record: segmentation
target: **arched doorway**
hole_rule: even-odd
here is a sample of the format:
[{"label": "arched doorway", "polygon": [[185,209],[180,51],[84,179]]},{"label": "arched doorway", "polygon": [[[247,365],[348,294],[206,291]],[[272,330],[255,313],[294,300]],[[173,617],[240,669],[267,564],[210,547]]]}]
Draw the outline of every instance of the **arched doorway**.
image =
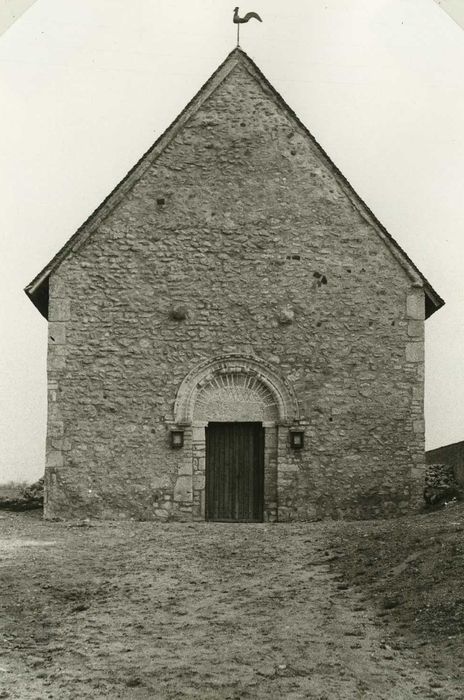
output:
[{"label": "arched doorway", "polygon": [[185,379],[179,389],[175,405],[175,421],[191,429],[191,440],[186,441],[185,462],[182,467],[184,476],[188,467],[189,451],[191,455],[192,481],[192,512],[194,517],[210,520],[241,522],[253,522],[277,520],[278,443],[280,426],[290,424],[298,417],[298,406],[292,389],[270,365],[256,358],[243,356],[229,356],[204,363],[191,372]]}]

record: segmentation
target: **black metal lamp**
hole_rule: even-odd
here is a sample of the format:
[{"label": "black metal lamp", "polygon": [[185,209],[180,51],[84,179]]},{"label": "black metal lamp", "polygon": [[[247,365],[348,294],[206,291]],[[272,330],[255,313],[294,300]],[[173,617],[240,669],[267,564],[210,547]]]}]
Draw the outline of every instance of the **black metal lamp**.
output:
[{"label": "black metal lamp", "polygon": [[302,449],[304,446],[304,429],[297,427],[299,428],[290,428],[290,445],[292,449]]},{"label": "black metal lamp", "polygon": [[175,428],[177,429],[171,429],[170,433],[171,439],[171,448],[176,449],[182,448],[184,444],[184,430]]}]

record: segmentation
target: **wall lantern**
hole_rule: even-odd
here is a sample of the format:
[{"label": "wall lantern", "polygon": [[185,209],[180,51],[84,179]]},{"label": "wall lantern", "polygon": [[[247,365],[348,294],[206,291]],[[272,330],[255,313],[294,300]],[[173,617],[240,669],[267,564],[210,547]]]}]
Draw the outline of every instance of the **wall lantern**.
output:
[{"label": "wall lantern", "polygon": [[304,430],[300,428],[291,428],[290,431],[290,445],[292,449],[302,449],[304,445]]},{"label": "wall lantern", "polygon": [[171,447],[174,449],[178,449],[183,447],[184,443],[184,431],[181,429],[171,429],[170,433],[171,439]]}]

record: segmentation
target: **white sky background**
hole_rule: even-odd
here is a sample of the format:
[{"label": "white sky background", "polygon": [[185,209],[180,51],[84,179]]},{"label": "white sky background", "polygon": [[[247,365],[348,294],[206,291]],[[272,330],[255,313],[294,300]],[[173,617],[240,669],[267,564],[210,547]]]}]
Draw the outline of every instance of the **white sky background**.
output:
[{"label": "white sky background", "polygon": [[[175,117],[235,45],[235,27],[231,22],[234,3],[220,0],[38,0],[0,39],[0,296],[0,479],[35,479],[43,473],[46,412],[46,323],[21,290],[58,250]],[[285,3],[267,0],[240,8],[259,12],[264,21],[243,26],[240,43],[319,141],[365,201],[448,303],[426,323],[426,422],[428,448],[464,439],[464,305],[463,282],[464,234],[464,31],[431,0],[292,0]]]},{"label": "white sky background", "polygon": [[462,27],[464,27],[464,0],[435,0],[439,6],[443,9]]},{"label": "white sky background", "polygon": [[0,35],[23,14],[36,0],[0,0]]}]

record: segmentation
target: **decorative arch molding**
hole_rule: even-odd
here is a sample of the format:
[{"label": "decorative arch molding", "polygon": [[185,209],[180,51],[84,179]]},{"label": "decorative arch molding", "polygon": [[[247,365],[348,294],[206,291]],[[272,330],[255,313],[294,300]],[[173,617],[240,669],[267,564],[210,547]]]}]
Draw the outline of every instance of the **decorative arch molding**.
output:
[{"label": "decorative arch molding", "polygon": [[[221,400],[220,395],[225,396],[229,390],[231,396],[243,400],[247,394],[250,398],[251,410],[262,411],[261,417],[256,413],[256,420],[271,420],[283,424],[290,424],[299,419],[298,403],[293,388],[270,364],[253,356],[241,355],[228,355],[201,363],[186,376],[179,387],[174,406],[174,423],[187,425],[200,421],[214,420],[208,413],[207,404],[213,405]],[[223,413],[216,420],[229,420],[226,407]],[[261,409],[257,408],[260,403]]]}]

